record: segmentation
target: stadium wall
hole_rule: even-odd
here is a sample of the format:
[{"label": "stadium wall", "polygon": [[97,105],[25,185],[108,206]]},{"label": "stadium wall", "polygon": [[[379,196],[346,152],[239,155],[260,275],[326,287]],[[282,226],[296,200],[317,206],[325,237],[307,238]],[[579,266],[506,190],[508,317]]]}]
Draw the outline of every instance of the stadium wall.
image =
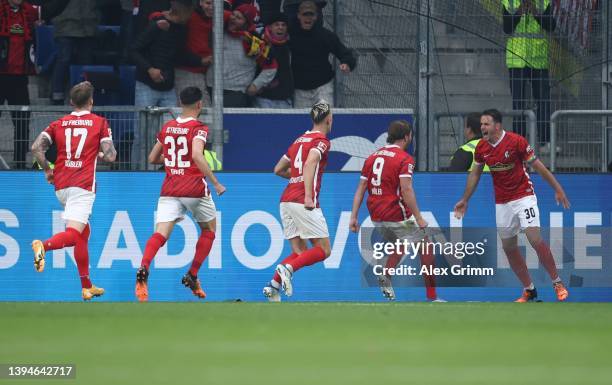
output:
[{"label": "stadium wall", "polygon": [[[218,213],[218,236],[211,254],[203,266],[199,275],[211,301],[239,300],[262,301],[261,288],[270,279],[274,266],[290,252],[288,243],[283,240],[277,202],[285,185],[283,180],[269,173],[224,173],[218,177],[229,189],[223,197],[215,197]],[[45,238],[62,229],[61,208],[41,172],[2,172],[0,176],[0,301],[80,301],[80,286],[71,250],[49,252],[46,269],[42,274],[34,272],[30,243],[33,238]],[[153,230],[155,208],[164,173],[98,172],[98,193],[91,222],[90,257],[92,280],[107,290],[103,301],[134,301],[134,276],[147,240]],[[321,205],[328,222],[333,249],[332,255],[325,263],[304,269],[295,276],[294,301],[382,301],[378,288],[365,286],[361,277],[363,266],[359,256],[358,237],[348,231],[352,195],[359,179],[358,173],[328,173],[324,177]],[[537,176],[533,177],[538,195],[543,227],[562,227],[568,229],[589,225],[611,228],[612,214],[612,175],[561,174],[557,177],[565,187],[572,204],[571,210],[564,211],[556,206],[552,190]],[[579,244],[561,246],[572,255],[563,258],[562,277],[566,282],[572,282],[571,299],[577,301],[610,301],[612,297],[611,237],[594,235],[593,245]],[[179,282],[190,263],[198,233],[196,224],[188,218],[177,226],[174,234],[155,259],[150,277],[150,299],[158,301],[193,301],[193,297]],[[453,205],[462,193],[466,178],[464,174],[418,173],[414,181],[419,202],[431,226],[457,225],[452,218]],[[517,280],[503,287],[440,288],[439,293],[444,299],[459,301],[506,301],[514,299],[520,290]],[[495,227],[492,185],[489,176],[485,175],[470,204],[464,227]],[[531,270],[543,300],[553,300],[549,283],[541,270]],[[398,289],[398,300],[424,300],[424,290],[421,286]],[[528,255],[529,265],[538,265],[534,255]],[[360,220],[367,219],[366,209],[362,208]],[[419,277],[414,284],[421,285]]]}]

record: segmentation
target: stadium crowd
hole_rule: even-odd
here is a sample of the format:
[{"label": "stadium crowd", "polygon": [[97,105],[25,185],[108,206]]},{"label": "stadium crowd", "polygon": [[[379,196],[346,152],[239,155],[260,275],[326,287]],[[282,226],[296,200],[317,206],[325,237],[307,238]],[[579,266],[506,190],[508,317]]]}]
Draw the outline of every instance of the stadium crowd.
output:
[{"label": "stadium crowd", "polygon": [[[3,59],[12,63],[0,69],[3,83],[23,91],[14,95],[9,104],[28,105],[27,76],[45,71],[35,57],[37,25],[52,26],[52,42],[56,50],[55,59],[43,75],[49,79],[51,104],[62,105],[67,103],[65,90],[69,88],[70,69],[71,65],[135,65],[136,75],[134,106],[176,106],[177,92],[189,85],[196,85],[203,91],[207,105],[211,102],[213,63],[213,0],[0,0],[2,15]],[[335,72],[329,59],[331,53],[338,59],[340,70],[348,73],[356,67],[356,55],[343,44],[335,33],[322,26],[322,10],[326,1],[225,0],[224,4],[223,89],[225,107],[251,107],[290,108],[294,106],[310,106],[322,97],[333,103],[333,80]],[[117,78],[91,73],[88,79],[99,89],[113,90],[117,84]],[[21,30],[18,37],[11,28],[18,25]],[[19,131],[28,131],[20,126]]]}]

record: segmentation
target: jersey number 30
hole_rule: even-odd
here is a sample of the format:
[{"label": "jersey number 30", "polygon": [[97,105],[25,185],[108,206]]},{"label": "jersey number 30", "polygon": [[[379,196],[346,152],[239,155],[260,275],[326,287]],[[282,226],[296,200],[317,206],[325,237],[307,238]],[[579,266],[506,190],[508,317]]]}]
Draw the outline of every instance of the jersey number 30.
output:
[{"label": "jersey number 30", "polygon": [[169,155],[165,159],[165,166],[170,167],[187,168],[191,166],[190,160],[184,160],[184,156],[188,154],[188,143],[186,137],[182,136],[175,138],[171,136],[167,136],[163,142],[168,146],[167,154]]}]

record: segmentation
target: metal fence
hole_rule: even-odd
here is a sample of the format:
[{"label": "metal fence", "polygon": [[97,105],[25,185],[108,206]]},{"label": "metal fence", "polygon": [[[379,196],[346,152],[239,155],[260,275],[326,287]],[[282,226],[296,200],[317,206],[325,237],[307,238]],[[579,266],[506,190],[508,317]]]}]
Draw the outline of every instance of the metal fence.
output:
[{"label": "metal fence", "polygon": [[[94,108],[93,112],[107,119],[113,135],[113,141],[118,153],[116,162],[111,165],[100,163],[99,169],[128,170],[143,170],[152,169],[147,163],[147,156],[155,142],[155,136],[165,121],[178,114],[179,109],[159,108],[141,108],[129,106],[102,106]],[[31,145],[36,136],[52,122],[71,112],[70,106],[0,106],[0,110],[3,114],[0,120],[0,169],[25,169],[36,168],[30,152]],[[207,123],[211,123],[210,110],[204,110],[201,120]],[[15,126],[27,130],[27,134],[19,136],[15,135]],[[52,147],[48,153],[51,160],[55,158],[55,151]],[[20,151],[24,151],[23,157],[19,160],[18,155]]]}]

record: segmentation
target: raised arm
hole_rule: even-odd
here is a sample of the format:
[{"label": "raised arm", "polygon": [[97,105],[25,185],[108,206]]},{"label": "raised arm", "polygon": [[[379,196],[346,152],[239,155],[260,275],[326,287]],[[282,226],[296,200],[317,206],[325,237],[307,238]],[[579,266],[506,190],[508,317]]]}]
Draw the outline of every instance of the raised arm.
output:
[{"label": "raised arm", "polygon": [[562,187],[558,182],[554,176],[538,158],[531,163],[531,167],[554,189],[555,193],[555,198],[557,205],[561,204],[566,209],[570,208],[570,203]]},{"label": "raised arm", "polygon": [[204,154],[205,144],[204,140],[199,139],[195,138],[192,144],[192,157],[198,168],[205,176],[209,180],[212,182],[218,196],[220,196],[227,190],[218,180],[214,174],[205,158]]},{"label": "raised arm", "polygon": [[417,203],[412,183],[412,177],[400,177],[400,187],[402,199],[406,205],[410,210],[414,216],[416,220],[419,227],[423,228],[427,227],[428,223],[423,218]]},{"label": "raised arm", "polygon": [[351,216],[349,224],[349,229],[355,233],[359,231],[358,211],[361,206],[365,192],[367,189],[367,180],[362,178],[360,181],[358,186],[355,192],[352,207]]},{"label": "raised arm", "polygon": [[474,163],[474,166],[468,177],[466,187],[463,196],[459,202],[455,206],[454,208],[455,218],[460,219],[464,216],[467,209],[469,199],[470,199],[474,192],[479,182],[484,166],[484,164]]}]

